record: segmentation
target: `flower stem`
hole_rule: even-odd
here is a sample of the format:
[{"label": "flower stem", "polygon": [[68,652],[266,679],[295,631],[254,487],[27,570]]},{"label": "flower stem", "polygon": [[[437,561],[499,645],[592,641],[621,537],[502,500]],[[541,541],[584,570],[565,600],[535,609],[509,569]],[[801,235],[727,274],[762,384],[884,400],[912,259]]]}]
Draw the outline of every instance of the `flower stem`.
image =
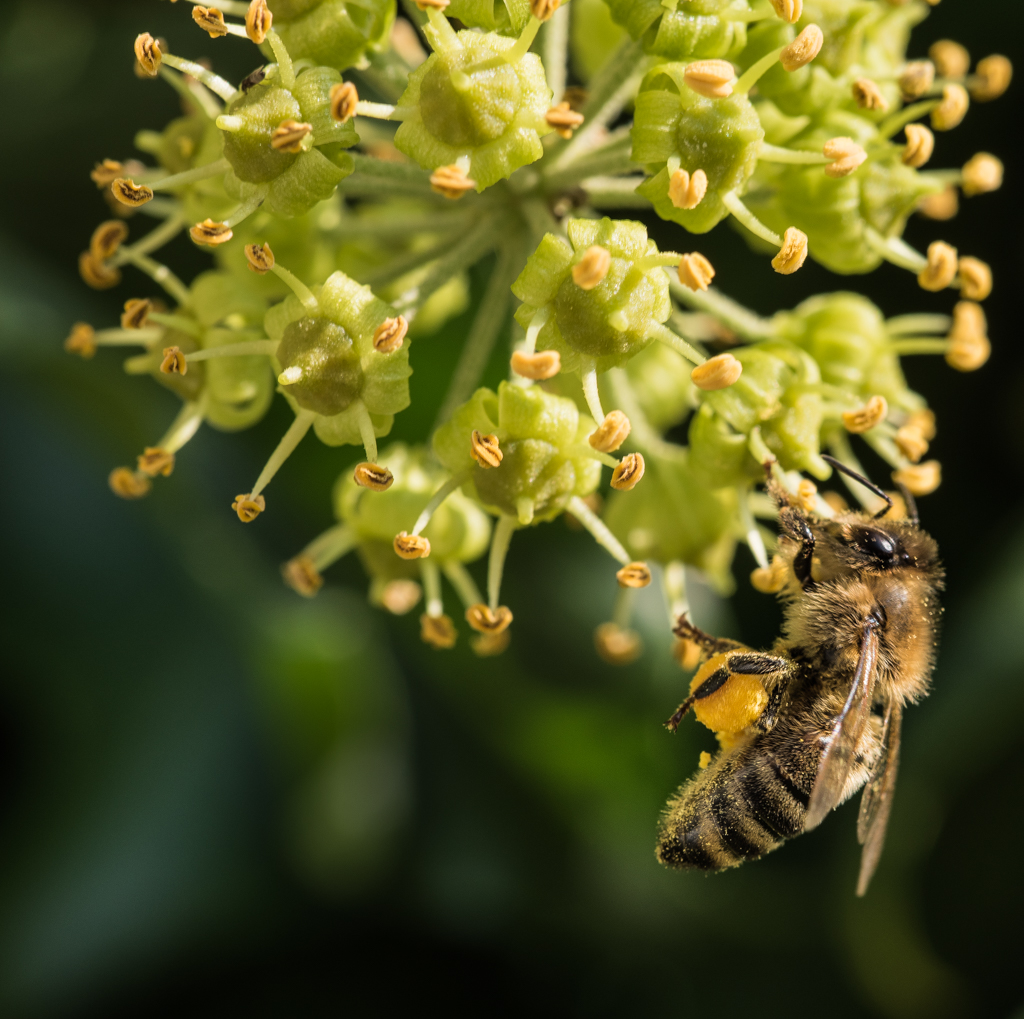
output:
[{"label": "flower stem", "polygon": [[465,608],[478,604],[482,602],[482,596],[475,582],[463,564],[457,561],[448,561],[441,564],[441,570],[452,585]]},{"label": "flower stem", "polygon": [[492,611],[496,611],[500,604],[500,591],[505,561],[513,534],[518,525],[517,517],[506,515],[501,515],[494,527],[488,565],[488,603]]},{"label": "flower stem", "polygon": [[597,543],[622,565],[626,565],[632,560],[622,545],[606,525],[587,505],[580,497],[574,495],[568,504],[567,509],[593,537]]},{"label": "flower stem", "polygon": [[253,499],[267,486],[307,433],[317,415],[313,412],[303,410],[298,413],[260,474],[250,494]]},{"label": "flower stem", "polygon": [[310,558],[318,572],[321,572],[348,553],[356,545],[358,540],[356,534],[345,524],[340,523],[325,531],[307,545],[301,554]]}]

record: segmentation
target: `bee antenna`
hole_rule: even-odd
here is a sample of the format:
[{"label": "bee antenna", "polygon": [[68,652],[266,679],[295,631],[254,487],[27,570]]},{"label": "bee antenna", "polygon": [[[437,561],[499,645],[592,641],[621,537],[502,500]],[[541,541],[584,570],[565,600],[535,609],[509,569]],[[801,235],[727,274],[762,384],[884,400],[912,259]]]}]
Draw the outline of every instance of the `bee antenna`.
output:
[{"label": "bee antenna", "polygon": [[[875,514],[876,518],[882,517],[893,508],[893,500],[889,495],[865,477],[828,454],[822,454],[821,458],[842,473],[861,484],[886,502],[886,508]],[[908,503],[908,513],[913,501],[911,496],[911,502]],[[916,505],[914,505],[914,513],[916,518]]]},{"label": "bee antenna", "polygon": [[920,521],[916,499],[906,486],[901,482],[897,482],[899,488],[905,502],[907,513],[907,519],[915,526],[919,526]]}]

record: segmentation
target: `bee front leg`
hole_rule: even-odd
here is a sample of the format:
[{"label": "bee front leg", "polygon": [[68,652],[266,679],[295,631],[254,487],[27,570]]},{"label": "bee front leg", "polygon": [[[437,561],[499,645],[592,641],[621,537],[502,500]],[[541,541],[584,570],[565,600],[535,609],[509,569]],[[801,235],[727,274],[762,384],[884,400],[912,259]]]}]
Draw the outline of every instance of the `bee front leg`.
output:
[{"label": "bee front leg", "polygon": [[696,644],[704,654],[709,656],[744,647],[741,643],[728,639],[714,637],[694,626],[683,613],[679,618],[673,632],[677,636],[685,640],[689,640]]},{"label": "bee front leg", "polygon": [[814,534],[805,516],[793,507],[786,507],[780,511],[779,520],[780,526],[786,537],[799,543],[800,547],[793,558],[792,567],[796,578],[805,591],[815,586],[811,573],[812,560],[816,544]]}]

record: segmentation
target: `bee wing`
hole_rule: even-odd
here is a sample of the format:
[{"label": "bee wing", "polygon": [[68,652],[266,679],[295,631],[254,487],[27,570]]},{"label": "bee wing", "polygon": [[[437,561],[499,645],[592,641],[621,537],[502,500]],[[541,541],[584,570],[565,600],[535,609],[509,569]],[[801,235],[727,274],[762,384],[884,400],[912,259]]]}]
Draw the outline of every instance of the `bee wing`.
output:
[{"label": "bee wing", "polygon": [[833,726],[833,732],[820,762],[817,776],[811,794],[803,830],[808,831],[818,826],[827,814],[839,803],[855,758],[857,748],[870,716],[876,673],[878,650],[877,624],[870,620],[865,627],[852,685],[844,706]]},{"label": "bee wing", "polygon": [[866,787],[862,796],[858,821],[858,839],[864,845],[857,888],[857,896],[864,895],[879,861],[882,851],[894,793],[898,769],[901,734],[901,706],[895,701],[889,704],[885,719],[882,741],[883,749],[874,775]]}]

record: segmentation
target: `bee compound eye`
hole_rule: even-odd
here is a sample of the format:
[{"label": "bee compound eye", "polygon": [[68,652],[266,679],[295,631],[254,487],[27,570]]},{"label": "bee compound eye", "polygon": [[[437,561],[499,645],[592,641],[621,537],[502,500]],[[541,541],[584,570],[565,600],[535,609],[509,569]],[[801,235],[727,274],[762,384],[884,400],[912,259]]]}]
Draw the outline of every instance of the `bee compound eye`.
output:
[{"label": "bee compound eye", "polygon": [[908,562],[909,558],[898,539],[892,537],[879,530],[866,528],[854,532],[851,543],[854,547],[876,559],[884,565],[892,565]]}]

